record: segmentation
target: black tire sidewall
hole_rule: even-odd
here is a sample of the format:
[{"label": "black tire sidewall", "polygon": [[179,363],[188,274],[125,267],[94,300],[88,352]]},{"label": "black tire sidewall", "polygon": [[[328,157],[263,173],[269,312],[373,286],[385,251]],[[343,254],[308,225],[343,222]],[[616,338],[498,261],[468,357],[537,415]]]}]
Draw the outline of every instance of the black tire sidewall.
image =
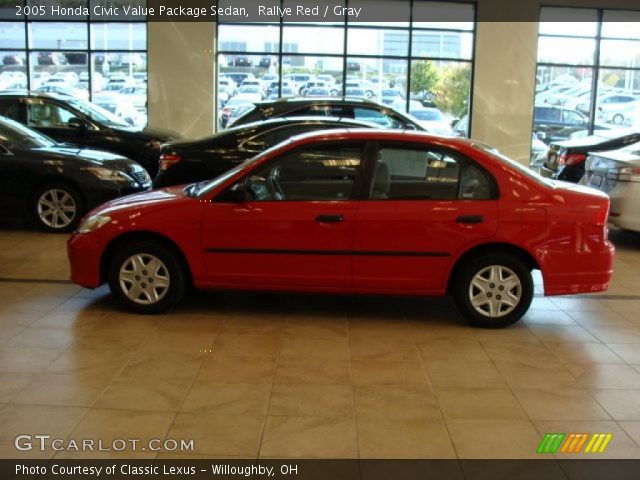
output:
[{"label": "black tire sidewall", "polygon": [[[85,205],[83,197],[76,188],[68,184],[61,182],[56,183],[49,183],[38,188],[33,195],[31,203],[31,209],[34,221],[40,229],[48,232],[59,233],[67,233],[73,231],[79,223],[85,212]],[[54,189],[63,190],[72,197],[76,205],[76,212],[75,217],[71,223],[66,227],[62,228],[54,228],[47,225],[41,220],[38,211],[38,203],[41,196],[47,191]]]},{"label": "black tire sidewall", "polygon": [[[521,260],[512,255],[495,253],[496,254],[485,254],[470,260],[461,267],[453,280],[454,284],[452,290],[456,306],[464,318],[473,326],[484,328],[501,328],[515,323],[527,312],[533,298],[534,288],[530,271]],[[468,292],[471,281],[476,274],[483,269],[494,264],[506,267],[513,271],[520,279],[522,290],[520,302],[514,310],[505,316],[494,318],[487,317],[476,312],[471,303]]]},{"label": "black tire sidewall", "polygon": [[[108,267],[108,281],[111,293],[123,306],[134,313],[149,314],[157,314],[166,312],[176,305],[185,295],[187,282],[184,268],[174,250],[158,241],[151,240],[147,241],[135,241],[118,248],[111,257]],[[136,254],[150,254],[160,259],[168,270],[170,281],[169,291],[160,301],[151,305],[142,305],[131,301],[121,289],[119,279],[119,272],[122,265],[128,258]]]}]

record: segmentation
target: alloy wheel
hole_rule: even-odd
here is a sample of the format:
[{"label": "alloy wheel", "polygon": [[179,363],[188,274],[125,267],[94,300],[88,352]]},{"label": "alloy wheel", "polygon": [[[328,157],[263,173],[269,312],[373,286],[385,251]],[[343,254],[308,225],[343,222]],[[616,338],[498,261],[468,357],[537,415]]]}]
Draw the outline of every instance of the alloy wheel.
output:
[{"label": "alloy wheel", "polygon": [[164,263],[154,255],[142,253],[138,253],[129,257],[123,262],[119,272],[119,281],[120,287],[128,299],[135,303],[142,305],[152,305],[162,300],[169,291],[170,281],[169,271]]},{"label": "alloy wheel", "polygon": [[519,304],[522,296],[522,285],[518,276],[510,269],[501,265],[491,265],[479,271],[472,279],[470,284],[468,293],[470,302],[476,312],[486,317],[494,318],[498,318],[506,315],[513,311]]},{"label": "alloy wheel", "polygon": [[54,229],[63,229],[69,226],[73,222],[76,217],[78,208],[76,202],[71,194],[64,190],[60,189],[50,189],[43,192],[39,198],[37,204],[37,210],[38,216],[44,225]]}]

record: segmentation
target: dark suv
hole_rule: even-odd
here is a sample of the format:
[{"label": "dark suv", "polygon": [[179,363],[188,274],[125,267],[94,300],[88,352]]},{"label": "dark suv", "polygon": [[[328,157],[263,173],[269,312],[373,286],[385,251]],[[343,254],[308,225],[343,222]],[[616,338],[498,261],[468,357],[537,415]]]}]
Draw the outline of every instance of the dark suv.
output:
[{"label": "dark suv", "polygon": [[6,116],[40,132],[60,142],[116,153],[137,161],[154,177],[158,168],[158,158],[161,144],[182,137],[176,133],[147,128],[141,130],[130,126],[125,122],[109,112],[86,101],[66,95],[14,91],[0,94],[0,115]]},{"label": "dark suv", "polygon": [[256,102],[254,107],[231,124],[237,126],[272,118],[299,116],[318,116],[353,119],[377,124],[384,128],[398,129],[425,130],[412,118],[390,107],[366,100],[351,98],[333,98],[285,98],[272,101]]},{"label": "dark suv", "polygon": [[534,108],[534,133],[544,141],[548,142],[554,140],[562,140],[566,138],[561,138],[557,135],[560,131],[572,133],[576,131],[588,128],[588,118],[580,112],[572,109],[554,106],[536,105]]}]

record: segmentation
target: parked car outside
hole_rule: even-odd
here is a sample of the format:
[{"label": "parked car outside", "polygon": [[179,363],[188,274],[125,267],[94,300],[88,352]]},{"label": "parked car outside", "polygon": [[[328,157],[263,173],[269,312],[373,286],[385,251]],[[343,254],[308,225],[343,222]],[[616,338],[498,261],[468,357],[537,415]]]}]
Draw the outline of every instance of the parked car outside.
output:
[{"label": "parked car outside", "polygon": [[144,191],[151,187],[151,178],[138,163],[124,157],[105,152],[59,144],[50,138],[5,117],[0,117],[0,209],[2,216],[33,220],[41,229],[51,232],[68,232],[76,226],[85,212],[107,201],[123,195]]},{"label": "parked car outside", "polygon": [[587,117],[579,111],[561,107],[540,105],[534,105],[534,133],[541,135],[543,141],[550,138],[559,131],[568,127],[579,129],[584,129],[588,128],[589,121]]},{"label": "parked car outside", "polygon": [[434,134],[445,135],[452,135],[453,131],[450,124],[446,121],[444,116],[440,110],[436,108],[423,108],[411,110],[409,112],[426,131]]},{"label": "parked car outside", "polygon": [[237,96],[230,99],[225,105],[220,114],[220,128],[228,128],[230,120],[235,119],[239,116],[255,107],[253,103]]},{"label": "parked car outside", "polygon": [[234,289],[428,296],[451,293],[461,314],[475,326],[494,328],[514,323],[526,313],[534,294],[531,270],[541,269],[545,295],[589,293],[607,290],[612,275],[614,248],[607,238],[608,196],[591,188],[548,181],[488,147],[464,139],[436,137],[424,133],[342,129],[302,135],[272,148],[212,181],[168,188],[111,202],[88,215],[67,243],[73,282],[92,289],[108,281],[112,293],[125,307],[140,313],[163,313],[180,302],[190,284],[200,289]]},{"label": "parked car outside", "polygon": [[640,96],[616,93],[612,93],[598,99],[597,104],[597,118],[602,121],[616,125],[622,125],[629,116],[633,115],[635,111],[640,111]]},{"label": "parked car outside", "polygon": [[292,117],[270,119],[229,129],[208,137],[192,140],[173,142],[163,145],[160,157],[160,166],[158,174],[154,180],[154,187],[164,187],[213,179],[248,159],[298,134],[327,129],[346,128],[378,128],[378,125],[351,119],[342,119],[326,117]]},{"label": "parked car outside", "polygon": [[80,99],[61,95],[25,92],[0,92],[0,115],[3,114],[60,142],[78,145],[83,147],[102,150],[122,155],[139,163],[153,176],[157,173],[158,157],[161,143],[180,138],[179,134],[158,129],[133,127],[113,114],[95,105]]},{"label": "parked car outside", "polygon": [[609,222],[615,226],[622,229],[640,232],[640,142],[621,149],[590,153],[586,161],[586,173],[580,183],[599,190],[609,195],[611,203],[609,217]]},{"label": "parked car outside", "polygon": [[240,100],[251,103],[261,101],[264,97],[262,89],[258,86],[252,85],[247,86],[241,86],[239,89],[239,93],[233,98]]},{"label": "parked car outside", "polygon": [[585,160],[590,152],[604,151],[618,149],[640,141],[640,132],[624,132],[619,130],[599,131],[597,135],[576,139],[551,143],[546,159],[540,171],[542,176],[576,183],[580,181],[585,171]]}]

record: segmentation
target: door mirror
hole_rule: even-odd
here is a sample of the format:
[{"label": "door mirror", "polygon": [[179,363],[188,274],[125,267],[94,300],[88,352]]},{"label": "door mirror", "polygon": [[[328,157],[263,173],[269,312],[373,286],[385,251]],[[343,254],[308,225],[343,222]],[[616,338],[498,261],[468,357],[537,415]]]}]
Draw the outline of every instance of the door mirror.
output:
[{"label": "door mirror", "polygon": [[245,142],[242,145],[242,149],[246,151],[255,152],[261,152],[267,149],[267,143],[261,140],[250,140]]},{"label": "door mirror", "polygon": [[408,123],[407,125],[406,123],[406,129],[409,130],[413,130],[413,131],[417,130],[416,126],[412,124]]},{"label": "door mirror", "polygon": [[244,203],[247,199],[246,184],[243,180],[243,182],[237,183],[223,193],[219,198],[219,202],[230,203]]},{"label": "door mirror", "polygon": [[536,132],[536,138],[540,140],[544,140],[546,137],[544,133],[545,132]]},{"label": "door mirror", "polygon": [[68,120],[67,124],[69,127],[74,128],[81,130],[86,130],[87,128],[87,123],[81,119],[77,117],[73,117]]}]

